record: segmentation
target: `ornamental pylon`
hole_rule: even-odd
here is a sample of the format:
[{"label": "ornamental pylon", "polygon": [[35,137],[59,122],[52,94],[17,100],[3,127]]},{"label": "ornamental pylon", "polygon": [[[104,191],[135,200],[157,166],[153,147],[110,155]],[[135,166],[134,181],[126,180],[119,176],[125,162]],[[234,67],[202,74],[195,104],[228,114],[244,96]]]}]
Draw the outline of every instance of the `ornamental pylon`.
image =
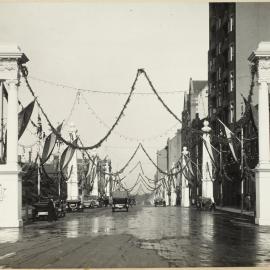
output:
[{"label": "ornamental pylon", "polygon": [[256,72],[257,78],[258,90],[258,126],[259,158],[259,162],[256,168],[256,210],[255,223],[261,225],[270,225],[270,210],[269,212],[270,198],[269,194],[270,186],[270,157],[269,138],[270,140],[269,131],[269,95],[270,73],[270,42],[260,42],[256,51],[252,52],[248,60],[251,62],[252,66]]},{"label": "ornamental pylon", "polygon": [[0,164],[0,227],[19,227],[23,225],[22,218],[22,180],[20,174],[21,169],[18,165],[18,87],[20,84],[20,74],[19,65],[28,62],[28,59],[18,46],[14,45],[0,45],[0,83],[6,88],[8,93],[7,116],[7,134],[6,151],[7,155],[5,164]]},{"label": "ornamental pylon", "polygon": [[182,161],[181,159],[182,165],[182,169],[183,171],[181,172],[182,182],[182,187],[181,194],[182,192],[181,205],[184,207],[189,207],[190,205],[190,198],[189,183],[187,178],[188,176],[188,171],[186,159],[188,157],[189,153],[189,151],[187,151],[187,147],[183,147],[182,156]]},{"label": "ornamental pylon", "polygon": [[[176,205],[176,187],[175,189],[176,185],[174,183],[175,179],[176,181],[176,176],[173,176],[172,174],[171,179],[171,205],[174,206]],[[176,173],[175,163],[173,162],[172,166],[171,173]]]},{"label": "ornamental pylon", "polygon": [[[203,133],[203,141],[202,162],[202,197],[209,198],[214,202],[213,191],[213,177],[212,162],[211,158],[213,158],[211,145],[210,140],[210,134],[211,128],[209,127],[209,123],[206,119],[203,123],[203,125],[204,125],[202,129]],[[212,157],[209,156],[212,155]]]},{"label": "ornamental pylon", "polygon": [[[78,200],[79,198],[79,194],[78,175],[77,156],[77,150],[75,150],[72,158],[68,165],[68,173],[70,173],[70,176],[67,182],[67,200]],[[71,142],[75,140],[77,136],[76,132],[76,128],[74,124],[75,123],[70,123],[70,127],[69,133]]]},{"label": "ornamental pylon", "polygon": [[95,178],[94,176],[92,191],[91,190],[91,195],[96,196],[100,195],[99,194],[98,191],[98,187],[99,171],[99,165],[98,165],[100,160],[98,159],[100,158],[97,158],[96,169]]}]

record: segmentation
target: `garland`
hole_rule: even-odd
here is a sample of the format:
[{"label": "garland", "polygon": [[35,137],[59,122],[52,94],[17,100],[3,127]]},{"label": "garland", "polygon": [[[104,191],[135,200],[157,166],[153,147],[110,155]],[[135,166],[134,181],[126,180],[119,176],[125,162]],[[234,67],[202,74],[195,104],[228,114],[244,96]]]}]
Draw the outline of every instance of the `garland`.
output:
[{"label": "garland", "polygon": [[[178,123],[175,124],[160,134],[145,138],[140,138],[130,137],[122,134],[116,131],[114,132],[120,137],[126,139],[124,140],[137,141],[151,141],[157,139],[166,135],[170,131],[178,125]],[[86,106],[87,106],[89,111],[91,111],[92,114],[105,128],[110,128],[108,124],[102,120],[92,107],[91,107],[89,103],[83,94],[81,92],[81,95],[84,101]]]},{"label": "garland", "polygon": [[38,100],[36,95],[31,87],[27,77],[28,73],[26,67],[21,65],[20,67],[22,74],[24,78],[29,91],[36,100],[37,103],[41,111],[48,123],[52,131],[57,137],[60,140],[70,147],[81,150],[89,150],[97,148],[101,146],[101,145],[110,135],[123,116],[126,108],[128,104],[135,89],[135,86],[139,76],[142,72],[142,70],[138,69],[136,76],[131,88],[130,92],[126,101],[115,122],[107,133],[100,141],[95,144],[91,146],[83,147],[81,147],[70,142],[63,138],[60,133],[58,133],[49,119],[43,108]]}]

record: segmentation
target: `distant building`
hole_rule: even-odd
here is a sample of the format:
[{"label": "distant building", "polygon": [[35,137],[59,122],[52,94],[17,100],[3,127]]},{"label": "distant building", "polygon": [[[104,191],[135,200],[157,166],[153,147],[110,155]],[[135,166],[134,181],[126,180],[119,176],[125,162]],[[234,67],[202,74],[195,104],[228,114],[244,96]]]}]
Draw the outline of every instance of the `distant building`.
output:
[{"label": "distant building", "polygon": [[194,201],[201,193],[201,182],[200,175],[197,170],[201,171],[200,167],[202,156],[202,141],[200,136],[200,132],[203,125],[203,120],[208,117],[208,82],[205,80],[194,80],[190,79],[189,84],[189,92],[185,94],[184,103],[184,109],[182,113],[181,146],[183,148],[185,145],[190,153],[190,157],[192,161],[193,173],[196,175],[193,175],[192,179],[189,179],[190,183],[190,199]]}]

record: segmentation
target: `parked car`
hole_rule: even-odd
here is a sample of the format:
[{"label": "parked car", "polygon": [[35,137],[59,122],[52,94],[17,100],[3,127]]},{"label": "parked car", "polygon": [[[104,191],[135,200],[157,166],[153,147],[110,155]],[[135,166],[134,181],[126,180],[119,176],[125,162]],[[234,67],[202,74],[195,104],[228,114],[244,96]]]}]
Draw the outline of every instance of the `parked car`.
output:
[{"label": "parked car", "polygon": [[66,203],[66,210],[69,212],[82,212],[83,210],[83,205],[82,205],[80,200],[67,200]]},{"label": "parked car", "polygon": [[197,209],[202,210],[215,210],[216,208],[215,203],[210,199],[212,198],[199,197],[196,202],[196,205]]},{"label": "parked car", "polygon": [[64,201],[60,200],[59,202],[59,200],[55,202],[56,213],[58,218],[61,217],[65,217],[66,213],[66,203]]},{"label": "parked car", "polygon": [[[33,204],[32,217],[33,220],[47,220],[49,215],[49,201],[52,199],[48,197],[41,197],[38,202],[37,202]],[[54,209],[56,217],[58,217],[58,210],[57,203],[58,202],[54,201]]]},{"label": "parked car", "polygon": [[116,209],[123,209],[127,211],[128,213],[129,208],[129,204],[128,193],[127,191],[123,191],[117,190],[119,191],[114,191],[112,194],[112,212],[115,212]]},{"label": "parked car", "polygon": [[92,195],[87,195],[89,196],[84,196],[83,203],[83,207],[85,208],[89,208],[98,207],[99,205],[98,196]]},{"label": "parked car", "polygon": [[160,197],[156,198],[155,197],[154,203],[155,207],[160,206],[166,207],[166,203],[164,199]]}]

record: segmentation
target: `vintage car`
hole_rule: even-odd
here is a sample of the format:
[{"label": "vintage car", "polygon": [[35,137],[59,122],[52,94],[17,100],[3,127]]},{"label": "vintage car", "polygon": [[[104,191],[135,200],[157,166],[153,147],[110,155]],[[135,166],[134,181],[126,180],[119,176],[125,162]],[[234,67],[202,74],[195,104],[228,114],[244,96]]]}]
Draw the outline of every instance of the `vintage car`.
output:
[{"label": "vintage car", "polygon": [[196,206],[198,210],[215,210],[216,208],[215,204],[212,200],[211,198],[201,197],[199,197],[196,202]]},{"label": "vintage car", "polygon": [[166,203],[164,199],[160,197],[156,198],[155,197],[154,204],[155,207],[160,206],[166,207]]},{"label": "vintage car", "polygon": [[32,218],[34,221],[37,220],[47,220],[48,218],[48,204],[49,200],[48,198],[44,198],[34,204],[33,205],[34,209],[32,211]]},{"label": "vintage car", "polygon": [[112,194],[112,212],[115,212],[116,209],[125,210],[128,212],[129,208],[129,202],[128,193],[127,191],[123,191],[117,190],[119,191],[114,191]]},{"label": "vintage car", "polygon": [[[49,206],[48,206],[50,198],[48,197],[41,197],[38,202],[34,203],[33,206],[32,214],[32,218],[34,221],[37,220],[48,220]],[[54,202],[55,210],[57,217],[58,215],[58,209],[56,206],[56,202]]]},{"label": "vintage car", "polygon": [[83,208],[90,208],[99,207],[100,203],[99,205],[99,201],[98,196],[92,195],[88,195],[90,196],[84,196],[83,204]]},{"label": "vintage car", "polygon": [[66,204],[65,202],[61,200],[60,202],[59,200],[55,202],[56,213],[58,218],[61,217],[65,217],[66,213]]},{"label": "vintage car", "polygon": [[66,203],[66,208],[67,212],[82,212],[83,210],[83,206],[80,200],[67,200]]}]

